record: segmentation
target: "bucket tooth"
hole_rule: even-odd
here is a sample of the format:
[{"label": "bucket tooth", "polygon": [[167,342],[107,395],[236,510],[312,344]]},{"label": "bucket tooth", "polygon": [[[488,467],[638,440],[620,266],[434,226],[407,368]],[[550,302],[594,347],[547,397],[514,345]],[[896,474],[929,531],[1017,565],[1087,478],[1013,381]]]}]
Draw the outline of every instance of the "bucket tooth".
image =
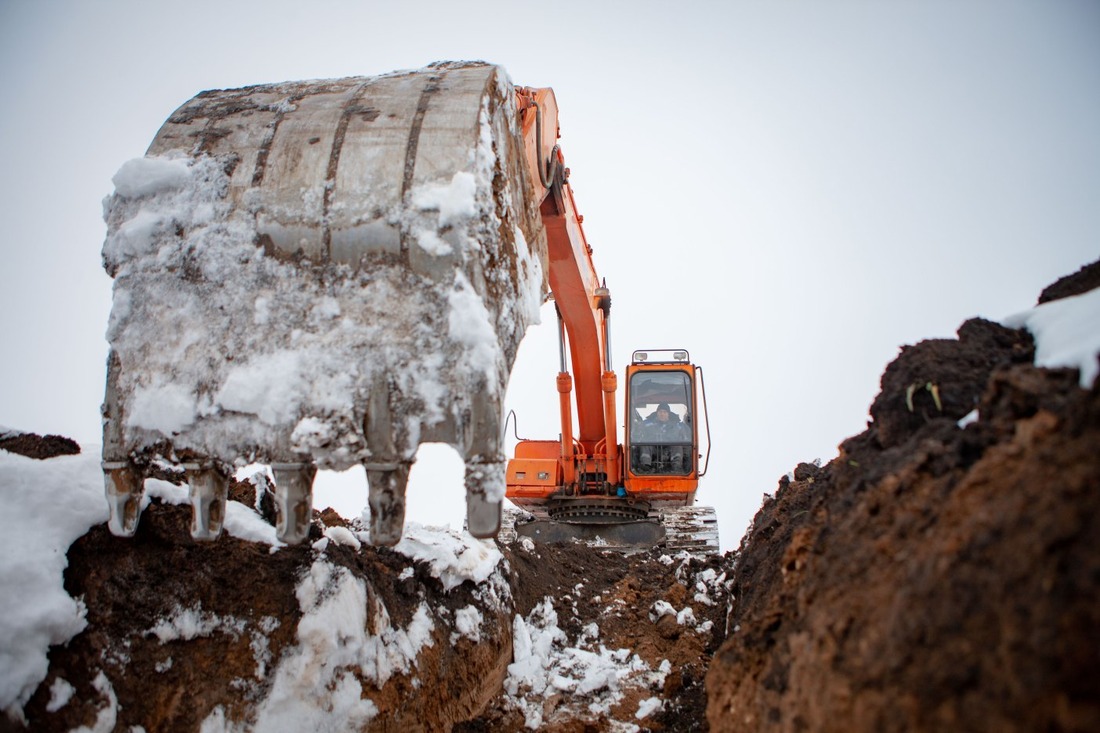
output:
[{"label": "bucket tooth", "polygon": [[[494,481],[503,482],[505,465],[501,463],[468,463],[466,467],[465,480],[467,503],[467,531],[474,537],[483,539],[495,537],[501,529],[502,500],[490,500],[490,487]],[[503,486],[501,491],[498,495],[503,495]]]},{"label": "bucket tooth", "polygon": [[287,544],[300,544],[308,538],[312,517],[312,486],[317,470],[315,464],[298,462],[296,463],[279,463],[271,465],[275,483],[274,495],[276,511],[276,534],[278,539]]},{"label": "bucket tooth", "polygon": [[144,490],[144,481],[142,475],[128,461],[104,461],[102,465],[105,481],[105,492],[109,510],[108,527],[113,535],[121,537],[134,537],[140,518]]},{"label": "bucket tooth", "polygon": [[402,538],[405,514],[405,496],[410,466],[407,462],[365,464],[368,481],[368,503],[371,515],[370,526],[371,544],[392,547]]},{"label": "bucket tooth", "polygon": [[212,541],[218,538],[223,530],[228,494],[228,476],[211,464],[185,463],[184,467],[189,485],[189,494],[192,511],[191,537],[199,541]]}]

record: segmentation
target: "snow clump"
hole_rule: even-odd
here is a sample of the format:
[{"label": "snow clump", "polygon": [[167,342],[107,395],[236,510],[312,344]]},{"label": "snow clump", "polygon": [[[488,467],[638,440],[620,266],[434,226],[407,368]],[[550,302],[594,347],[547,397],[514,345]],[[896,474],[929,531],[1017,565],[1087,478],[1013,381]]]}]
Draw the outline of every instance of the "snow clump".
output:
[{"label": "snow clump", "polygon": [[549,597],[532,610],[525,619],[517,614],[513,623],[514,662],[509,665],[504,685],[509,703],[523,713],[527,729],[538,729],[546,722],[545,701],[550,697],[564,693],[571,697],[565,707],[578,706],[594,714],[605,714],[622,699],[625,687],[660,688],[671,667],[663,665],[656,673],[637,655],[626,649],[609,650],[601,644],[594,643],[598,636],[598,630],[587,627],[573,647],[559,625],[557,613]]},{"label": "snow clump", "polygon": [[1036,340],[1035,365],[1046,368],[1071,367],[1079,369],[1081,388],[1091,389],[1100,371],[1100,327],[1100,287],[1085,293],[1045,303],[1023,312],[1002,319],[1003,325],[1012,328],[1025,328],[1032,333]]}]

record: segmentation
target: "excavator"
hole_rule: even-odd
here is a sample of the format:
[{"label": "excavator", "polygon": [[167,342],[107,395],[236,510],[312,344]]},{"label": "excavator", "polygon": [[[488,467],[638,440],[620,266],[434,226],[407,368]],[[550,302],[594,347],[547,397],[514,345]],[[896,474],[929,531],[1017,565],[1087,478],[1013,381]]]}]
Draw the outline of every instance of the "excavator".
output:
[{"label": "excavator", "polygon": [[[174,472],[188,483],[195,540],[215,540],[223,531],[230,478],[244,464],[265,463],[273,473],[278,538],[289,545],[307,540],[312,514],[312,483],[317,470],[365,466],[372,543],[390,546],[401,540],[409,469],[421,442],[449,443],[466,462],[467,528],[475,537],[525,537],[544,542],[576,540],[627,548],[667,547],[703,554],[719,550],[714,511],[694,504],[710,445],[702,370],[679,348],[635,350],[625,376],[624,441],[618,441],[618,378],[612,367],[609,290],[596,271],[560,147],[557,103],[552,89],[514,86],[502,67],[481,62],[439,62],[420,69],[368,77],[283,83],[202,92],[170,115],[142,158],[123,164],[105,208],[104,267],[114,279],[104,416],[103,466],[111,532],[130,538],[138,529],[146,477]],[[558,315],[560,436],[555,440],[520,439],[506,459],[503,398],[519,341],[550,298]]]}]

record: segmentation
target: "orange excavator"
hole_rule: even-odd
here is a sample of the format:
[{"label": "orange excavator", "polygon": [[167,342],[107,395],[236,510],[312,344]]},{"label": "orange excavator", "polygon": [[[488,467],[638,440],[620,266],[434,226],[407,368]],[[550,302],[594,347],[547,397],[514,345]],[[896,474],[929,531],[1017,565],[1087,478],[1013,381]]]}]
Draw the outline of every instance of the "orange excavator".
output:
[{"label": "orange excavator", "polygon": [[[507,469],[507,499],[524,511],[510,515],[515,534],[546,542],[580,540],[624,548],[666,547],[706,553],[719,550],[714,509],[695,506],[695,493],[707,463],[700,451],[700,415],[709,458],[709,436],[702,368],[691,364],[686,349],[635,350],[626,373],[625,443],[618,442],[617,376],[612,367],[610,327],[611,296],[605,282],[598,277],[569,182],[562,151],[547,138],[547,129],[558,137],[556,101],[552,89],[516,88],[524,139],[538,141],[529,150],[528,170],[538,172],[543,195],[539,208],[547,235],[550,292],[557,307],[560,369],[557,378],[561,432],[558,440],[519,440]],[[574,434],[573,408],[576,404],[577,430]]]},{"label": "orange excavator", "polygon": [[[123,165],[105,209],[104,265],[115,280],[105,405],[103,465],[112,533],[127,537],[137,532],[146,478],[175,471],[189,483],[195,539],[214,540],[222,533],[230,477],[245,464],[264,463],[273,471],[278,538],[291,544],[308,538],[316,469],[366,468],[371,542],[392,546],[402,535],[406,481],[420,442],[452,445],[466,463],[467,529],[477,537],[520,535],[541,541],[576,539],[627,547],[664,545],[699,552],[718,551],[714,511],[693,505],[709,449],[702,372],[682,349],[636,350],[626,370],[624,440],[619,442],[618,379],[612,368],[609,290],[596,274],[558,141],[558,112],[553,90],[515,87],[501,67],[479,62],[442,62],[420,69],[370,77],[285,83],[203,92],[176,110],[157,133],[145,157]],[[520,440],[510,461],[504,454],[503,395],[520,340],[549,296],[560,315],[559,440]]]}]

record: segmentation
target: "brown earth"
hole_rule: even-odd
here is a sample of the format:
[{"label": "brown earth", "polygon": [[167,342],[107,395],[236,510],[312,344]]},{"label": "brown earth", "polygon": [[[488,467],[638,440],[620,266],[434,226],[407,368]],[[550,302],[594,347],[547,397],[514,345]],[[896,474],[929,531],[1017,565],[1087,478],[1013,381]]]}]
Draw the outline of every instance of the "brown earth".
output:
[{"label": "brown earth", "polygon": [[[839,456],[823,467],[802,463],[763,506],[740,546],[729,623],[734,631],[713,660],[707,676],[708,716],[712,730],[749,731],[1100,731],[1100,469],[1100,382],[1090,390],[1079,388],[1077,370],[1043,370],[1031,366],[1033,345],[1028,334],[976,319],[960,327],[957,340],[930,340],[905,349],[886,370],[867,431],[842,443]],[[1045,290],[1064,298],[1100,286],[1100,266],[1095,264]],[[961,429],[956,423],[976,406],[981,418]]]},{"label": "brown earth", "polygon": [[[201,722],[220,706],[230,721],[248,720],[252,704],[262,695],[282,652],[293,644],[301,613],[294,589],[318,554],[307,545],[270,552],[267,545],[224,536],[214,543],[195,543],[189,535],[190,509],[153,501],[144,514],[136,536],[128,541],[111,536],[104,525],[95,527],[70,547],[65,589],[87,605],[88,628],[64,646],[51,649],[49,675],[24,710],[31,730],[60,731],[93,724],[105,701],[93,682],[99,671],[105,672],[119,703],[118,730],[140,725],[148,731],[197,731]],[[324,553],[333,562],[367,581],[370,604],[381,604],[396,627],[408,625],[423,596],[437,613],[435,642],[418,661],[421,667],[438,670],[439,684],[417,685],[411,675],[402,676],[368,695],[379,708],[380,730],[437,730],[484,707],[489,696],[483,692],[484,680],[500,682],[510,656],[509,615],[501,614],[484,626],[481,646],[462,639],[452,646],[446,610],[471,605],[476,588],[470,582],[447,593],[423,565],[408,578],[398,576],[411,562],[387,549],[360,552],[331,543]],[[188,640],[176,639],[163,643],[150,631],[180,609],[195,608],[205,615],[241,622],[238,628],[225,628]],[[47,712],[50,684],[59,676],[76,688],[75,700],[54,713]],[[258,642],[272,655],[269,661],[257,660]],[[233,493],[239,498],[250,490],[247,484],[236,484]],[[321,515],[310,539],[320,539]]]},{"label": "brown earth", "polygon": [[40,436],[33,433],[20,433],[7,433],[0,435],[0,449],[13,453],[39,460],[43,460],[63,455],[76,455],[80,453],[80,446],[73,440],[62,436],[54,435]]},{"label": "brown earth", "polygon": [[[549,716],[539,730],[563,732],[607,730],[612,720],[639,723],[633,716],[641,700],[655,695],[664,699],[664,709],[644,720],[645,729],[659,731],[706,731],[706,696],[703,683],[709,659],[725,637],[725,618],[728,608],[726,587],[722,581],[712,586],[713,606],[695,600],[696,577],[710,569],[720,579],[732,571],[733,555],[661,560],[659,551],[628,556],[591,547],[559,545],[538,546],[533,553],[516,546],[505,549],[516,580],[513,589],[517,614],[525,618],[542,599],[551,597],[562,627],[571,643],[581,636],[583,627],[593,622],[599,625],[601,643],[610,649],[629,649],[655,669],[666,659],[673,667],[661,690],[629,689],[610,717],[591,714],[581,705],[571,707],[566,699],[551,699],[548,706],[557,714]],[[501,695],[481,717],[455,727],[455,731],[524,731],[524,717]],[[690,606],[698,624],[712,623],[712,630],[703,634],[679,624],[669,615],[654,622],[649,613],[657,601],[666,601],[678,610]]]},{"label": "brown earth", "polygon": [[[423,598],[432,610],[435,642],[417,658],[414,672],[397,675],[380,687],[358,676],[379,711],[369,730],[519,731],[524,715],[501,688],[512,653],[512,623],[550,597],[568,644],[581,644],[586,625],[599,624],[599,644],[637,654],[654,670],[666,659],[672,667],[660,690],[624,685],[622,699],[607,713],[592,713],[580,698],[547,696],[543,731],[653,730],[823,731],[1100,730],[1100,438],[1100,387],[1081,389],[1076,371],[1035,369],[1031,336],[979,319],[960,326],[957,339],[932,339],[907,348],[886,368],[866,432],[842,442],[838,456],[826,465],[799,464],[766,499],[737,552],[702,560],[669,560],[656,552],[625,556],[582,546],[504,546],[503,574],[510,594],[498,608],[486,602],[484,588],[468,582],[447,592],[427,568],[386,549],[329,545],[324,555],[367,583],[371,607],[384,608],[396,627],[408,623]],[[50,673],[24,710],[30,730],[57,731],[93,724],[106,703],[96,675],[103,671],[117,697],[117,730],[193,730],[219,706],[229,721],[249,721],[251,707],[271,685],[270,672],[294,642],[301,613],[294,589],[319,553],[308,546],[269,552],[266,545],[224,537],[212,544],[195,544],[188,535],[188,508],[152,503],[132,541],[117,539],[98,526],[71,546],[65,588],[87,606],[88,628],[66,645],[50,649]],[[161,642],[150,629],[182,607],[242,622],[190,639]],[[1048,301],[1100,287],[1100,261],[1054,284],[1041,296]],[[485,614],[479,643],[454,636],[456,611],[474,604]],[[693,610],[699,629],[650,614],[658,600]],[[49,713],[50,686],[59,676],[77,688],[72,703]],[[663,709],[640,721],[633,715],[642,699],[662,697]],[[695,582],[707,572],[715,579],[709,604],[695,597]],[[343,520],[327,511],[315,516],[314,536]],[[233,496],[252,505],[256,488],[238,483]],[[980,418],[960,428],[959,420],[977,408]]]},{"label": "brown earth", "polygon": [[[147,731],[194,731],[220,707],[228,721],[250,722],[254,705],[270,687],[273,667],[294,644],[301,613],[294,589],[319,553],[308,545],[271,552],[266,545],[223,536],[214,543],[194,543],[189,534],[190,508],[152,501],[133,539],[114,538],[103,525],[95,527],[70,547],[65,590],[86,604],[88,628],[67,644],[50,649],[50,672],[24,710],[29,730],[66,731],[83,725],[91,728],[107,706],[106,696],[95,684],[100,671],[106,675],[117,701],[117,730],[141,726]],[[501,691],[507,666],[512,660],[512,614],[525,616],[546,597],[551,598],[568,643],[578,643],[586,624],[599,623],[600,643],[610,649],[629,649],[655,669],[666,659],[673,666],[660,691],[625,684],[621,701],[607,714],[591,714],[582,695],[575,702],[559,694],[546,700],[544,731],[606,730],[613,720],[632,720],[641,700],[656,695],[665,701],[664,708],[645,720],[650,730],[705,730],[703,681],[707,663],[723,637],[727,605],[723,583],[711,583],[711,605],[693,600],[695,576],[709,569],[729,573],[733,556],[674,560],[655,551],[631,556],[579,545],[504,547],[506,578],[511,594],[505,609],[485,618],[479,643],[453,638],[455,611],[473,605],[489,615],[482,588],[469,581],[447,592],[424,563],[417,563],[412,578],[401,575],[413,563],[389,549],[364,547],[359,551],[331,544],[324,550],[328,560],[367,580],[370,604],[381,603],[396,628],[406,626],[425,596],[434,615],[435,642],[419,655],[414,673],[398,675],[380,688],[361,675],[365,693],[380,709],[369,730],[524,731],[524,717]],[[239,624],[187,639],[159,640],[153,629],[184,608]],[[697,624],[711,621],[707,632],[684,627],[667,617],[655,623],[648,615],[658,599],[693,611]],[[48,712],[51,685],[60,677],[76,688],[72,701],[59,710]],[[311,541],[320,539],[322,527],[347,523],[331,510],[315,514]],[[235,482],[230,497],[254,506],[257,490],[248,482]],[[259,639],[271,658],[259,661],[255,650]]]}]

